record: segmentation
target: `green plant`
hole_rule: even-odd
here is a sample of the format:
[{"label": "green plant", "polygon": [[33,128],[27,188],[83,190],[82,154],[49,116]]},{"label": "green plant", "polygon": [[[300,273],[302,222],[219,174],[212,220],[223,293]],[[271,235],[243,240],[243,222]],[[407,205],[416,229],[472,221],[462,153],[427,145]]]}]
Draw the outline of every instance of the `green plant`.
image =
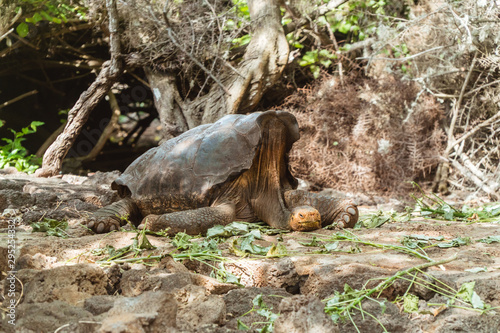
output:
[{"label": "green plant", "polygon": [[327,69],[332,64],[332,60],[338,57],[330,51],[326,49],[322,49],[318,50],[307,51],[304,55],[299,62],[299,65],[303,67],[309,66],[309,68],[313,74],[314,78],[318,78],[320,73],[320,65]]},{"label": "green plant", "polygon": [[435,194],[427,195],[416,182],[411,182],[414,187],[421,193],[421,198],[411,193],[411,195],[416,202],[416,211],[423,217],[429,217],[435,219],[441,219],[449,221],[468,221],[469,224],[481,222],[500,222],[500,203],[497,202],[474,208],[465,205],[460,208],[458,208],[446,202],[441,198]]},{"label": "green plant", "polygon": [[[315,41],[315,50],[310,50],[304,42],[307,38],[308,33],[306,29],[292,32],[287,35],[287,39],[292,47],[296,49],[303,49],[302,56],[299,60],[299,65],[303,67],[309,67],[315,79],[319,77],[321,67],[326,68],[330,68],[332,64],[332,60],[337,59],[337,54],[330,51],[322,45],[318,33],[323,32],[324,36],[328,35],[335,47],[335,51],[348,51],[353,43],[364,40],[370,36],[376,35],[380,26],[392,21],[394,17],[402,14],[392,13],[386,0],[350,0],[336,8],[316,18],[311,24],[315,33],[311,35]],[[403,52],[406,45],[402,45],[401,50],[395,50]],[[284,20],[285,24],[290,20]],[[406,70],[405,66],[402,70]]]},{"label": "green plant", "polygon": [[388,332],[379,319],[373,315],[362,309],[362,303],[366,301],[372,301],[379,304],[383,313],[386,307],[385,300],[378,299],[383,291],[389,287],[398,279],[411,283],[404,295],[398,297],[394,302],[401,304],[405,312],[410,313],[419,311],[419,298],[415,295],[409,293],[412,286],[417,285],[421,288],[427,289],[446,298],[448,302],[444,304],[438,303],[427,303],[428,306],[437,306],[441,309],[435,309],[440,312],[443,309],[454,307],[484,313],[494,309],[489,305],[484,303],[474,290],[475,282],[473,281],[462,284],[458,291],[423,270],[427,267],[438,266],[452,261],[456,259],[455,257],[438,261],[433,261],[400,271],[389,277],[381,280],[379,284],[373,288],[367,289],[366,284],[359,290],[353,289],[347,284],[345,284],[343,293],[336,291],[334,296],[323,300],[325,303],[325,312],[330,315],[333,321],[344,320],[350,320],[358,332],[360,332],[356,325],[352,316],[355,311],[360,312],[364,318],[367,316],[373,318],[384,332]]},{"label": "green plant", "polygon": [[36,24],[41,21],[49,21],[58,24],[67,23],[69,19],[74,17],[85,21],[86,12],[86,8],[78,4],[78,1],[67,4],[62,1],[54,0],[23,0],[19,2],[19,6],[15,9],[17,13],[22,9],[28,16],[16,26],[16,31],[19,36],[24,38],[28,35],[30,28],[30,24]]},{"label": "green plant", "polygon": [[68,222],[55,220],[55,219],[44,218],[41,221],[32,223],[31,226],[34,232],[46,232],[48,236],[54,236],[63,238],[67,238],[68,234],[65,232],[68,227]]},{"label": "green plant", "polygon": [[252,326],[257,325],[265,325],[261,328],[255,331],[262,333],[272,332],[273,330],[274,321],[280,316],[272,311],[272,307],[270,307],[263,301],[262,294],[258,294],[252,301],[253,306],[251,310],[239,317],[241,318],[253,312],[255,312],[266,319],[266,321],[259,322],[253,323],[250,327],[245,324],[238,319],[238,330],[249,330]]},{"label": "green plant", "polygon": [[[7,144],[3,146],[0,146],[0,169],[7,167],[13,166],[19,171],[29,173],[33,173],[40,165],[40,159],[33,155],[28,155],[27,149],[22,146],[21,142],[25,140],[24,135],[35,133],[38,127],[44,124],[43,122],[33,121],[28,127],[22,128],[19,133],[12,129],[9,130],[14,134],[14,139],[2,138]],[[3,122],[0,123],[0,127],[3,126]]]}]

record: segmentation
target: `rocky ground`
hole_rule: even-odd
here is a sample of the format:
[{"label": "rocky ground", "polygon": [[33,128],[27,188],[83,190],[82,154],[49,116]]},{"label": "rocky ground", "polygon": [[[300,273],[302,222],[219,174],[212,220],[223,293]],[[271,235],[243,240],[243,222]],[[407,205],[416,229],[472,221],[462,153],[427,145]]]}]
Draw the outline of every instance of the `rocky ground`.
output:
[{"label": "rocky ground", "polygon": [[[90,177],[64,176],[60,178],[40,179],[20,174],[0,175],[0,230],[0,266],[3,281],[0,286],[3,297],[0,332],[231,332],[240,329],[272,329],[279,332],[498,332],[500,317],[498,310],[488,308],[500,307],[500,243],[483,241],[500,236],[499,219],[490,222],[472,223],[427,219],[413,217],[408,221],[389,221],[376,228],[361,228],[338,234],[339,230],[320,230],[314,233],[265,234],[266,229],[253,229],[254,241],[245,243],[244,236],[229,236],[216,244],[202,238],[174,240],[156,235],[146,235],[153,249],[140,236],[134,247],[135,232],[131,230],[98,235],[79,225],[91,212],[118,199],[108,186],[117,173],[98,173]],[[405,207],[397,202],[361,197],[360,214],[374,213],[377,204],[385,209]],[[31,222],[49,222],[68,220],[67,230],[48,229],[44,232],[33,232]],[[117,249],[126,247],[137,252],[122,255]],[[270,248],[267,256],[248,253]]]}]

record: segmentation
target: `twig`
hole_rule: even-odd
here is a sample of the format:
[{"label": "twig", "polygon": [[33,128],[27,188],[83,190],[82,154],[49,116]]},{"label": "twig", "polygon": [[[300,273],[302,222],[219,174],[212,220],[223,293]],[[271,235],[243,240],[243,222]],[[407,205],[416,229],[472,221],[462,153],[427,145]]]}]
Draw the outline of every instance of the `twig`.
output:
[{"label": "twig", "polygon": [[11,35],[22,43],[36,50],[37,50],[41,49],[39,47],[34,45],[24,38],[19,36],[20,35],[15,34]]},{"label": "twig", "polygon": [[461,174],[465,176],[473,182],[477,187],[481,189],[492,197],[493,199],[498,200],[499,196],[494,192],[496,191],[486,184],[472,172],[458,162],[459,161],[448,159],[451,163]]},{"label": "twig", "polygon": [[171,28],[170,23],[168,19],[166,11],[166,7],[169,1],[167,1],[164,8],[163,12],[163,16],[165,21],[167,34],[174,45],[180,50],[188,56],[191,60],[211,77],[221,88],[227,95],[232,95],[229,91],[215,75],[209,70],[197,59],[189,52],[182,47],[177,41]]},{"label": "twig", "polygon": [[466,77],[462,86],[458,101],[454,105],[450,126],[448,132],[448,138],[447,147],[443,155],[444,162],[439,165],[438,170],[435,177],[434,185],[434,189],[442,193],[447,193],[448,191],[449,165],[449,156],[451,149],[455,146],[454,142],[455,142],[453,135],[461,104],[464,96],[465,90],[469,81],[470,77],[475,65],[477,58],[477,50],[476,52]]},{"label": "twig", "polygon": [[408,57],[398,58],[377,57],[359,57],[355,59],[362,60],[370,59],[374,61],[377,60],[399,61],[405,61],[410,60],[426,53],[445,48],[447,46],[438,46],[418,53]]},{"label": "twig", "polygon": [[151,89],[151,87],[150,83],[140,77],[136,74],[132,72],[126,72],[132,76],[140,82],[146,86],[150,89]]},{"label": "twig", "polygon": [[1,36],[0,37],[0,41],[1,41],[5,38],[11,33],[12,33],[14,29],[12,27],[11,29],[6,32],[6,33]]},{"label": "twig", "polygon": [[19,7],[19,11],[18,12],[7,27],[5,27],[8,31],[2,34],[1,38],[0,36],[0,41],[2,41],[6,36],[12,32],[13,32],[14,29],[12,27],[9,31],[9,27],[10,27],[15,24],[16,21],[21,17],[22,13],[22,9],[23,8]]},{"label": "twig", "polygon": [[[453,114],[448,134],[448,145],[450,145],[453,140],[453,135],[454,129],[458,115],[459,110],[464,96],[465,90],[470,78],[471,74],[476,62],[477,58],[477,52],[476,52],[473,59],[472,63],[465,79],[460,93],[459,98],[455,105],[453,110]],[[447,151],[449,152],[448,148]]]},{"label": "twig", "polygon": [[[453,257],[449,258],[439,261],[433,261],[429,262],[409,268],[405,270],[398,272],[391,277],[385,280],[378,285],[374,288],[369,290],[366,294],[362,295],[357,299],[345,308],[343,312],[349,313],[350,310],[362,302],[366,298],[367,298],[372,294],[379,291],[383,290],[389,286],[397,279],[401,277],[414,271],[422,270],[433,266],[437,266],[448,263],[452,261],[456,260],[457,256],[455,254]],[[322,301],[329,301],[327,299]]]},{"label": "twig", "polygon": [[285,35],[309,23],[311,19],[314,19],[323,15],[330,11],[331,11],[348,1],[346,0],[332,0],[326,4],[321,6],[315,11],[309,14],[309,18],[302,18],[296,22],[292,22],[284,26],[283,28]]},{"label": "twig", "polygon": [[61,330],[65,328],[70,326],[69,322],[68,324],[65,324],[61,326],[54,331],[54,333],[57,333]]},{"label": "twig", "polygon": [[0,109],[1,109],[14,103],[25,98],[38,93],[38,91],[36,90],[32,90],[32,91],[25,93],[14,98],[8,101],[7,101],[0,105]]},{"label": "twig", "polygon": [[500,83],[500,80],[496,80],[496,81],[491,82],[483,85],[468,92],[463,96],[468,96],[475,93],[476,92],[489,86],[493,85],[497,83]]},{"label": "twig", "polygon": [[452,148],[453,148],[458,144],[467,139],[474,134],[480,129],[484,127],[489,125],[498,119],[500,119],[500,111],[492,117],[485,121],[477,125],[472,129],[458,139],[454,140],[452,144],[448,146],[445,152],[450,153]]}]

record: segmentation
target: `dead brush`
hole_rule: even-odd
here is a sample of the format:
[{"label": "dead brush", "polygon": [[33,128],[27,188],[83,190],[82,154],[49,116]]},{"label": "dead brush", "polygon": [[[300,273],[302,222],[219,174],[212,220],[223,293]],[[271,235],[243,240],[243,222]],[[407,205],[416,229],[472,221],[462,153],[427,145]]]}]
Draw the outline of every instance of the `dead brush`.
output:
[{"label": "dead brush", "polygon": [[418,94],[418,86],[414,83],[400,80],[392,76],[387,76],[382,80],[350,76],[344,80],[344,85],[340,85],[336,77],[327,77],[310,89],[302,90],[291,96],[284,103],[283,108],[295,114],[301,127],[301,139],[292,150],[291,165],[298,177],[307,179],[322,187],[333,187],[339,190],[374,191],[384,191],[397,192],[406,190],[411,186],[407,181],[420,179],[429,175],[431,171],[439,162],[438,157],[444,146],[444,134],[438,125],[443,116],[443,108],[434,97],[424,94]]}]

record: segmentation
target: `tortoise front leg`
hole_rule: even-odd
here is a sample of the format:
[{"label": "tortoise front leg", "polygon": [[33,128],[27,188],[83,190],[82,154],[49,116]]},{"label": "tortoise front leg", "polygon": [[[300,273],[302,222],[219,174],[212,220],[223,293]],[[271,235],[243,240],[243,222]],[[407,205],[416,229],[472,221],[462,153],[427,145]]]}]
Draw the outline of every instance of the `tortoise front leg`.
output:
[{"label": "tortoise front leg", "polygon": [[191,235],[204,234],[210,228],[216,225],[226,225],[234,221],[235,217],[235,205],[232,203],[226,203],[215,206],[176,212],[160,215],[149,215],[144,218],[139,227],[141,229],[145,227],[152,231],[158,231],[168,229],[168,235],[172,236],[179,232],[184,232]]},{"label": "tortoise front leg", "polygon": [[311,206],[317,209],[321,215],[322,227],[332,224],[342,228],[353,228],[358,220],[359,214],[357,206],[352,200],[340,198],[298,190],[289,190],[291,191],[286,191],[284,195],[287,206],[291,209],[295,207],[304,205]]},{"label": "tortoise front leg", "polygon": [[126,225],[126,219],[121,219],[120,217],[126,218],[136,225],[140,220],[141,215],[137,206],[131,198],[126,198],[101,208],[93,213],[87,222],[87,227],[98,233],[103,233],[115,230],[119,230],[120,226]]}]

